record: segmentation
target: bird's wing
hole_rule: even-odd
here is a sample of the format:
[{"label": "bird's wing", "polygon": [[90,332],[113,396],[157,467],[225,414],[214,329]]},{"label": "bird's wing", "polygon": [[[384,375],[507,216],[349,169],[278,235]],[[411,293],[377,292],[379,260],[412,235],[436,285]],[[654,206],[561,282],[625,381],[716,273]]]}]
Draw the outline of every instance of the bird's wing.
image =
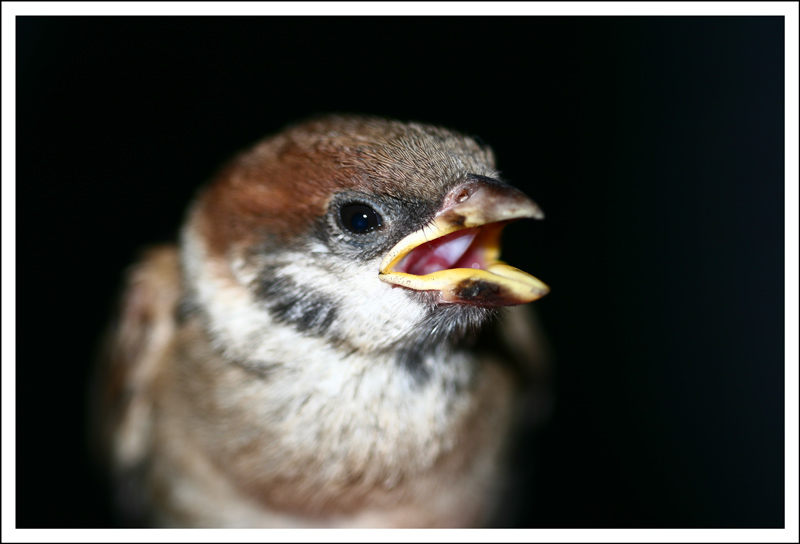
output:
[{"label": "bird's wing", "polygon": [[104,347],[95,407],[101,450],[104,457],[111,460],[113,473],[122,478],[142,464],[149,450],[149,439],[152,420],[152,388],[174,336],[177,324],[176,317],[181,290],[180,268],[177,247],[164,245],[148,249],[141,260],[129,271],[119,314]]}]

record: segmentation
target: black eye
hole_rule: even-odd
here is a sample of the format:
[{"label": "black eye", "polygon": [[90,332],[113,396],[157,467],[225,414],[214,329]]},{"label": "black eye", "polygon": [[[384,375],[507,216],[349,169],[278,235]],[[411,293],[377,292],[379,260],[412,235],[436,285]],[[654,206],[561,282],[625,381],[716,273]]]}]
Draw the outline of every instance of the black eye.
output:
[{"label": "black eye", "polygon": [[372,208],[362,204],[345,204],[340,209],[340,216],[342,224],[348,231],[358,234],[365,234],[380,227],[382,223],[381,218]]}]

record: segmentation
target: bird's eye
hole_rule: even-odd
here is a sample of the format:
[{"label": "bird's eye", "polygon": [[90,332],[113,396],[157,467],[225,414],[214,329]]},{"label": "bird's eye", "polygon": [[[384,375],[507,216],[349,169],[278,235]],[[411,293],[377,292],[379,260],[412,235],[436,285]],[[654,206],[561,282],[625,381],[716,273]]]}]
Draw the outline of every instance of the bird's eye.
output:
[{"label": "bird's eye", "polygon": [[351,203],[343,205],[340,209],[340,216],[342,224],[348,231],[357,234],[364,234],[372,231],[380,227],[382,223],[380,215],[367,205]]}]

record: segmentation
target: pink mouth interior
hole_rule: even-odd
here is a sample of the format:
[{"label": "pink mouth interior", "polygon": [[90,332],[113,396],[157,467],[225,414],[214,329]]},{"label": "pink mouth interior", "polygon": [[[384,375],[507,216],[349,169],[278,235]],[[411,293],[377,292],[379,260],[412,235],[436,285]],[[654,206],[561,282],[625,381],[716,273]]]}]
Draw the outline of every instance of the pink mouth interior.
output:
[{"label": "pink mouth interior", "polygon": [[443,270],[457,268],[464,268],[485,269],[486,265],[481,248],[472,243],[478,233],[478,228],[470,228],[457,231],[418,246],[402,259],[398,265],[396,271],[420,276]]}]

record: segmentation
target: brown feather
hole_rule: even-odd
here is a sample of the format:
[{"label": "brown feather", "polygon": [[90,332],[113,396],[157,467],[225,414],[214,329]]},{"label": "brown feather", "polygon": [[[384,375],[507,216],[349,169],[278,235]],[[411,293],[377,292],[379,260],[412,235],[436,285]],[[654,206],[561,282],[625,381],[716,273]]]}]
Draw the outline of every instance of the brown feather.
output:
[{"label": "brown feather", "polygon": [[400,192],[408,198],[426,198],[441,191],[431,180],[458,180],[463,171],[489,175],[494,160],[490,150],[479,146],[473,140],[448,130],[414,123],[408,124],[378,118],[328,116],[297,125],[256,145],[253,149],[239,155],[219,174],[201,199],[198,212],[202,217],[202,233],[208,239],[210,250],[223,254],[233,245],[247,245],[268,236],[278,243],[286,243],[310,229],[312,219],[324,213],[333,192],[346,189],[393,194]]}]

